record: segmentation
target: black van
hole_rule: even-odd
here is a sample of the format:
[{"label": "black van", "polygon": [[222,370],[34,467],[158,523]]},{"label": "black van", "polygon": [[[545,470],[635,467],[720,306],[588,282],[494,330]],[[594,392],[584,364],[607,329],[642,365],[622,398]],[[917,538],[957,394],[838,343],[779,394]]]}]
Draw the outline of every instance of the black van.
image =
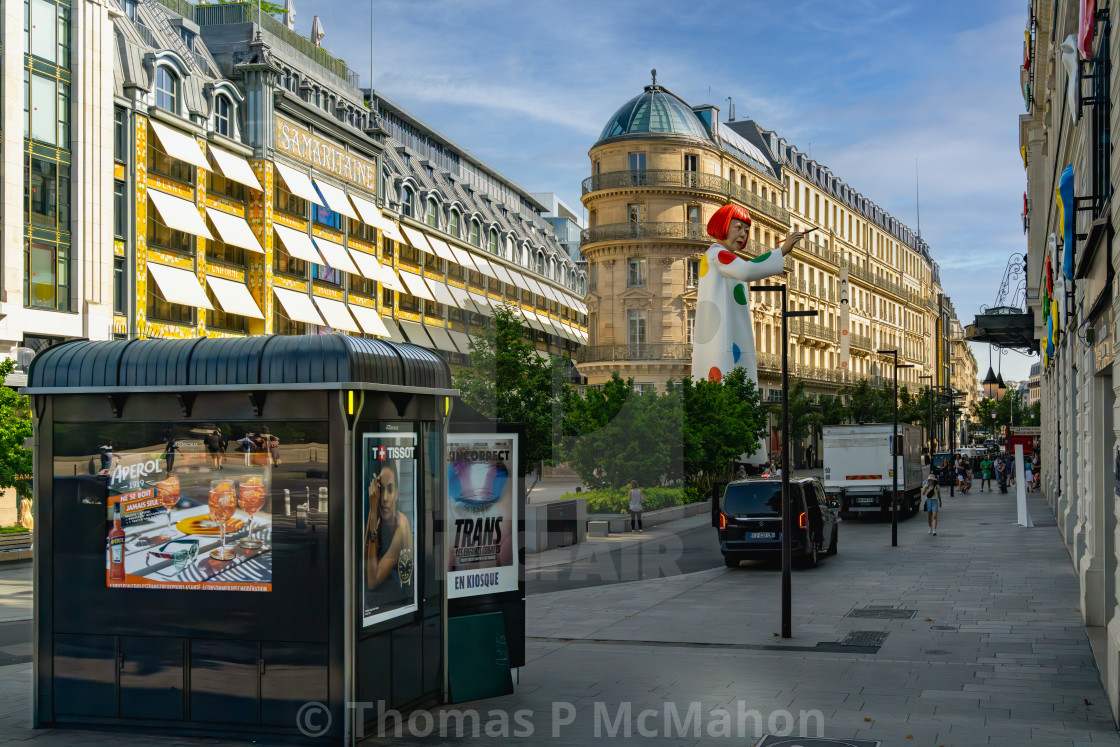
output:
[{"label": "black van", "polygon": [[[743,559],[781,559],[781,478],[741,480],[727,484],[715,518],[723,557],[728,567],[737,567]],[[791,550],[793,556],[815,567],[821,554],[837,553],[838,523],[835,505],[829,503],[819,479],[809,478],[790,478],[790,489],[792,505],[791,522],[792,529]]]}]

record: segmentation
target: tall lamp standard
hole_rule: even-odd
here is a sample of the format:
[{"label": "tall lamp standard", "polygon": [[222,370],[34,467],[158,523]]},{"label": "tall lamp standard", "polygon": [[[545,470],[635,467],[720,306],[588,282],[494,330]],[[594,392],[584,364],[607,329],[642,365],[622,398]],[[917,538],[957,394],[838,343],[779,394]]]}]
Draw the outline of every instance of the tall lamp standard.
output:
[{"label": "tall lamp standard", "polygon": [[899,447],[898,424],[898,369],[915,367],[909,363],[898,364],[898,349],[876,351],[881,355],[891,355],[893,360],[894,391],[893,406],[893,435],[891,444],[892,466],[892,548],[898,545],[897,539],[898,479],[898,458],[903,450]]},{"label": "tall lamp standard", "polygon": [[751,292],[777,292],[781,293],[782,339],[782,442],[784,462],[782,472],[781,554],[782,566],[782,638],[792,638],[791,583],[791,513],[789,480],[792,465],[789,458],[788,365],[788,318],[817,316],[818,312],[814,310],[787,310],[787,285],[771,285],[750,286]]}]

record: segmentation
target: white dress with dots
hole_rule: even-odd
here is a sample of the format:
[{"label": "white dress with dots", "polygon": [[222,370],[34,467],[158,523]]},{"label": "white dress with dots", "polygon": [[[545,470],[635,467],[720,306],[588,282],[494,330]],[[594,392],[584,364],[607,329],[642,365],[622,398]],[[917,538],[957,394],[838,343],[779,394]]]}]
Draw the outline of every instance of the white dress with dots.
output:
[{"label": "white dress with dots", "polygon": [[[757,363],[750,307],[749,283],[767,277],[780,274],[784,271],[783,255],[779,249],[749,260],[742,259],[718,244],[714,244],[701,256],[693,337],[692,380],[711,379],[720,380],[735,367],[743,367],[747,377],[757,384]],[[767,460],[763,449],[758,449],[749,462],[762,465]]]}]

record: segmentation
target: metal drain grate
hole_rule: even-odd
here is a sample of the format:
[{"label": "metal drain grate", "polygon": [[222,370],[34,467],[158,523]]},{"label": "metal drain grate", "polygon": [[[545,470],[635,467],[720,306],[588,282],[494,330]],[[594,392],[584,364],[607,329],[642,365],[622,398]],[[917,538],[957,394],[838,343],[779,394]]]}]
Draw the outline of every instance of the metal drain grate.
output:
[{"label": "metal drain grate", "polygon": [[889,633],[880,631],[851,631],[840,643],[840,645],[847,646],[874,647],[878,647],[882,646]]},{"label": "metal drain grate", "polygon": [[849,617],[869,619],[912,619],[915,615],[917,611],[891,607],[882,607],[871,606],[860,608],[854,608],[846,615]]}]

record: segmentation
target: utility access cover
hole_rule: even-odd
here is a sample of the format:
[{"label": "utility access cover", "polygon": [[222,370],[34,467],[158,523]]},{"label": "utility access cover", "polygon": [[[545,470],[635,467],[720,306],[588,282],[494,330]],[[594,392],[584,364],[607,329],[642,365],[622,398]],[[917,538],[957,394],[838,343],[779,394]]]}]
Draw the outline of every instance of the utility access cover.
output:
[{"label": "utility access cover", "polygon": [[875,740],[864,740],[833,738],[787,737],[779,737],[767,734],[761,741],[757,743],[756,747],[880,747],[882,742]]},{"label": "utility access cover", "polygon": [[871,619],[911,619],[916,615],[916,610],[910,610],[893,607],[869,606],[860,608],[854,608],[848,613],[848,617]]}]

